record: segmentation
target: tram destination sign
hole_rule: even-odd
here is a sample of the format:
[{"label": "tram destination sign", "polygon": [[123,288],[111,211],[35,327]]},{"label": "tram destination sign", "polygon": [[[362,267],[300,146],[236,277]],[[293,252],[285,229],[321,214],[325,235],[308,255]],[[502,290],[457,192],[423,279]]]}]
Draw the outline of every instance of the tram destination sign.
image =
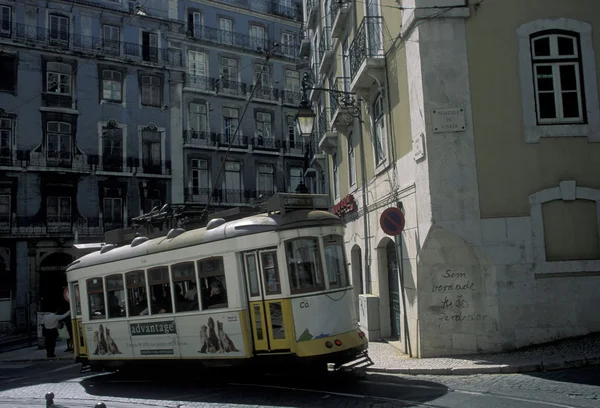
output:
[{"label": "tram destination sign", "polygon": [[170,321],[158,321],[154,322],[134,323],[130,324],[130,332],[132,336],[156,335],[167,334],[177,334],[176,325],[174,320]]},{"label": "tram destination sign", "polygon": [[329,207],[329,199],[327,195],[315,194],[305,194],[283,193],[277,193],[267,201],[267,211],[279,211],[283,212],[296,209],[320,209],[327,210]]}]

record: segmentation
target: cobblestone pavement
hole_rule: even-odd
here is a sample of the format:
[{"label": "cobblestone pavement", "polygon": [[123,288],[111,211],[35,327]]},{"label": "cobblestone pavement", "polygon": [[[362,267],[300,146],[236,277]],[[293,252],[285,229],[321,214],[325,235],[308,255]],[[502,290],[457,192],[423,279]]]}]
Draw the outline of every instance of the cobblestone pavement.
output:
[{"label": "cobblestone pavement", "polygon": [[93,407],[99,402],[104,402],[107,408],[126,408],[165,407],[169,408],[264,407],[384,408],[395,407],[463,408],[467,407],[504,408],[587,408],[598,407],[599,379],[597,369],[590,368],[548,373],[500,375],[445,376],[421,376],[378,374],[369,374],[366,379],[348,378],[317,378],[282,376],[255,376],[243,378],[234,374],[226,376],[210,375],[195,379],[173,371],[160,378],[162,372],[145,372],[143,377],[132,378],[117,374],[90,375],[82,376],[77,365],[59,361],[31,363],[5,363],[0,365],[0,372],[5,376],[0,379],[0,408],[43,407],[45,393],[54,392],[56,407],[73,408]]},{"label": "cobblestone pavement", "polygon": [[374,363],[368,370],[372,372],[380,372],[410,374],[463,375],[485,373],[516,373],[579,367],[593,365],[600,365],[600,333],[596,333],[581,338],[569,339],[532,347],[511,352],[457,356],[453,357],[416,359],[409,357],[392,345],[384,342],[369,342],[369,354]]},{"label": "cobblestone pavement", "polygon": [[[36,346],[32,347],[27,347],[16,350],[5,352],[0,354],[0,362],[20,362],[41,361],[48,360],[46,356],[46,352],[44,349],[40,349]],[[66,344],[63,342],[58,343],[55,351],[56,359],[61,360],[69,360],[74,361],[74,356],[73,352],[65,352]]]}]

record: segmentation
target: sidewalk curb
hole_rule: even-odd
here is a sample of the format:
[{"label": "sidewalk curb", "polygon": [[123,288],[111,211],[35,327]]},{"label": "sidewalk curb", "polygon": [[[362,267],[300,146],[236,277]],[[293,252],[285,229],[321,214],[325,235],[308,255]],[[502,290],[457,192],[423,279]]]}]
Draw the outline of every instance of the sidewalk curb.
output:
[{"label": "sidewalk curb", "polygon": [[600,355],[592,355],[594,356],[565,360],[559,360],[536,363],[528,363],[512,365],[504,364],[493,364],[478,366],[450,367],[440,368],[409,368],[378,368],[367,367],[366,371],[371,373],[386,374],[427,375],[464,375],[487,374],[506,374],[525,373],[545,371],[552,371],[577,368],[600,366]]},{"label": "sidewalk curb", "polygon": [[30,362],[47,361],[51,361],[62,360],[60,361],[73,360],[74,362],[75,358],[73,357],[59,357],[48,359],[50,358],[38,358],[22,359],[0,360],[0,363],[25,363]]}]

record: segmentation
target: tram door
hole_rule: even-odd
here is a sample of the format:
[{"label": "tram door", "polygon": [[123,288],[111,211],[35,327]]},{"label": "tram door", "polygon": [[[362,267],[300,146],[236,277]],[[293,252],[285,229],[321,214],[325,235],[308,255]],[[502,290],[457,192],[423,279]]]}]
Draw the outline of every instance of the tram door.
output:
[{"label": "tram door", "polygon": [[291,352],[292,323],[290,302],[286,299],[282,299],[281,278],[278,266],[276,248],[257,251],[243,253],[245,267],[249,304],[250,317],[252,324],[252,329],[255,353]]}]

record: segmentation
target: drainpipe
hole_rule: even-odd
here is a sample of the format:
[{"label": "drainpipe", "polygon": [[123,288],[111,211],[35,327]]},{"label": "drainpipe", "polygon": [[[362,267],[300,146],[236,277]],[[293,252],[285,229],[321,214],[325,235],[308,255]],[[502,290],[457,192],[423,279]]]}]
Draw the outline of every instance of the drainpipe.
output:
[{"label": "drainpipe", "polygon": [[361,175],[361,181],[363,208],[364,247],[364,264],[366,281],[365,282],[365,290],[367,294],[372,293],[371,276],[370,251],[370,245],[369,240],[370,234],[368,218],[367,195],[367,187],[365,159],[363,136],[363,131],[362,127],[364,122],[359,118],[359,128]]}]

